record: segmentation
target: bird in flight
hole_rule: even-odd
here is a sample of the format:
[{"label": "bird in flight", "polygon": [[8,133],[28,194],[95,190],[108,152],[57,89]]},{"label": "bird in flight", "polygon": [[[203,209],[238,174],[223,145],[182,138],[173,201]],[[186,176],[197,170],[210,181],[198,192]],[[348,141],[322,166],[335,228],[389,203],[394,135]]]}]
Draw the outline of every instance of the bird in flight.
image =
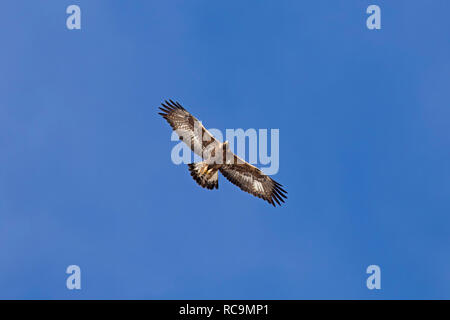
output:
[{"label": "bird in flight", "polygon": [[276,207],[275,203],[279,205],[287,198],[287,193],[278,182],[261,172],[261,170],[240,158],[229,149],[228,141],[222,143],[215,139],[209,131],[202,125],[200,121],[183,108],[179,103],[169,100],[162,104],[160,115],[169,123],[172,128],[178,135],[180,139],[190,147],[193,152],[202,157],[203,161],[195,163],[188,164],[189,171],[196,182],[204,188],[211,189],[218,189],[218,172],[220,171],[229,181],[237,186],[242,190],[266,201]]}]

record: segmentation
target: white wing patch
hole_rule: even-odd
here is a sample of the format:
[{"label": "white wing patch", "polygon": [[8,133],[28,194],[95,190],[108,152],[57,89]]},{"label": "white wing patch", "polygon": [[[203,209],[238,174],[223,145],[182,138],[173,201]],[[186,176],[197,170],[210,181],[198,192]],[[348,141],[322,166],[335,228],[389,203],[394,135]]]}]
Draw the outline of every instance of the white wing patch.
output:
[{"label": "white wing patch", "polygon": [[256,180],[254,180],[253,183],[253,187],[256,192],[264,192],[264,187],[263,189],[262,183]]}]

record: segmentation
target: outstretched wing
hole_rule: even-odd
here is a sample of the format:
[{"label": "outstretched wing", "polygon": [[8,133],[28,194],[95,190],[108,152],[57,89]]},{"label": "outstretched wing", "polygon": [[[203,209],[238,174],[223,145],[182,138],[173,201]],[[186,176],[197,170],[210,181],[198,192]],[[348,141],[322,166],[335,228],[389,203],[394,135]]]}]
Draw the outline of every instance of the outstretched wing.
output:
[{"label": "outstretched wing", "polygon": [[205,127],[201,123],[201,122],[184,109],[179,103],[169,100],[169,102],[165,101],[159,109],[163,111],[160,115],[169,122],[172,128],[178,135],[180,139],[184,142],[197,154],[201,156],[204,149],[211,143],[219,143]]},{"label": "outstretched wing", "polygon": [[225,164],[220,167],[220,172],[231,182],[240,188],[240,189],[264,200],[275,206],[274,200],[280,206],[280,202],[284,202],[283,198],[287,199],[287,192],[281,187],[283,186],[263,173],[257,168],[246,162],[234,155],[234,162],[231,164]]}]

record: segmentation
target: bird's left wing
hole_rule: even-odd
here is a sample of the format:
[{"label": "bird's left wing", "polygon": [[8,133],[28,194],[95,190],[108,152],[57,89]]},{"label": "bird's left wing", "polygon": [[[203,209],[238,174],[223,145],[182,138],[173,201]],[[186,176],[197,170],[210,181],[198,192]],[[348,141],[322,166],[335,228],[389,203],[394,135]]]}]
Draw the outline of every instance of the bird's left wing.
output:
[{"label": "bird's left wing", "polygon": [[220,167],[220,172],[231,182],[240,188],[240,189],[264,200],[275,206],[274,200],[280,206],[280,202],[284,202],[283,198],[287,199],[286,192],[282,187],[282,185],[275,181],[273,179],[261,172],[261,170],[234,155],[234,162],[231,164],[225,164]]}]

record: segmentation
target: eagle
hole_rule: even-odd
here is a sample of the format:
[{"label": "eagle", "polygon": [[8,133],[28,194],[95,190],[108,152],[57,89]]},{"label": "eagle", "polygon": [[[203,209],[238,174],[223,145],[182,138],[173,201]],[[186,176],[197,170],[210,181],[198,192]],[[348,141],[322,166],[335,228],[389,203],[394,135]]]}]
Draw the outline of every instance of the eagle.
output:
[{"label": "eagle", "polygon": [[244,191],[264,200],[276,207],[275,203],[279,205],[287,199],[286,192],[282,185],[263,173],[260,169],[243,160],[231,151],[227,140],[223,144],[215,138],[202,124],[202,123],[177,102],[164,100],[166,102],[161,104],[159,115],[166,119],[172,128],[178,135],[180,139],[190,147],[192,151],[201,157],[203,161],[188,164],[188,168],[192,177],[201,187],[209,189],[218,189],[218,172],[220,171],[224,177]]}]

